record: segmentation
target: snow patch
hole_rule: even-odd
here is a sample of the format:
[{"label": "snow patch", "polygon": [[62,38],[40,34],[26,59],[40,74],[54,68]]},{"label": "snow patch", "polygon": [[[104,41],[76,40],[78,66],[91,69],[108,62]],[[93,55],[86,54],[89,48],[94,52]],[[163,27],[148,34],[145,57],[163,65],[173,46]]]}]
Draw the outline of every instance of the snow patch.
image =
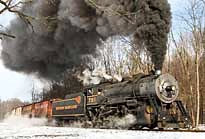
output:
[{"label": "snow patch", "polygon": [[196,130],[205,130],[205,124],[202,124],[197,127],[196,126]]},{"label": "snow patch", "polygon": [[16,129],[18,128],[9,127],[4,124],[0,123],[0,138],[3,139],[93,139],[144,139],[204,139],[205,135],[205,133],[199,133],[189,132],[191,133],[183,132],[171,132],[143,131],[138,131],[122,130],[92,129],[77,128],[63,127],[49,127],[43,126],[26,128]]}]

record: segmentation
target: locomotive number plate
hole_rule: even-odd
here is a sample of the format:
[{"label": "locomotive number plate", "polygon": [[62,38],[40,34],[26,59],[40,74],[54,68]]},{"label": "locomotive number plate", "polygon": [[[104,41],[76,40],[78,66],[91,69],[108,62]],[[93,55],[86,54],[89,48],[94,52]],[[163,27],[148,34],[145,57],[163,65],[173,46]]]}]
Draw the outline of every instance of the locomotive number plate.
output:
[{"label": "locomotive number plate", "polygon": [[97,97],[95,96],[89,96],[88,99],[88,103],[96,103],[97,101]]}]

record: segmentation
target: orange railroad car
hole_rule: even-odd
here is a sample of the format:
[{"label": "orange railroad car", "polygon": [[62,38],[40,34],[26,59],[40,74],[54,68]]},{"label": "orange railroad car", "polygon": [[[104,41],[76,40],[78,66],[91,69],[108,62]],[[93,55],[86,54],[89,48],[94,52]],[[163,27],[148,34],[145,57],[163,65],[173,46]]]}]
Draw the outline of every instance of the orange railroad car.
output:
[{"label": "orange railroad car", "polygon": [[27,104],[29,105],[22,106],[22,115],[25,116],[25,115],[31,117],[29,118],[33,117],[33,113],[32,113],[34,105],[32,104]]},{"label": "orange railroad car", "polygon": [[52,100],[48,101],[44,101],[35,103],[32,112],[33,110],[34,117],[42,117],[51,118],[52,116]]}]

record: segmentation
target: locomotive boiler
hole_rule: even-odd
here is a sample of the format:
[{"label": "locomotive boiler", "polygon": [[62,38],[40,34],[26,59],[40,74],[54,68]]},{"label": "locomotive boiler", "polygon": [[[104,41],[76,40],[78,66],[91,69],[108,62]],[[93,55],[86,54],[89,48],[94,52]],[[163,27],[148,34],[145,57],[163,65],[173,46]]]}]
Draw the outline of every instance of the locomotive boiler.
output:
[{"label": "locomotive boiler", "polygon": [[84,121],[85,125],[90,125],[94,127],[110,128],[121,128],[121,126],[118,122],[118,120],[112,120],[115,119],[119,119],[127,116],[128,115],[132,115],[133,120],[130,124],[126,125],[126,128],[132,128],[139,129],[144,127],[153,128],[157,127],[161,129],[164,128],[172,128],[189,127],[191,123],[189,116],[181,101],[177,99],[179,93],[179,89],[178,84],[175,78],[169,74],[163,74],[158,73],[154,74],[146,75],[142,74],[138,74],[129,79],[126,79],[120,82],[115,83],[111,82],[105,82],[98,85],[92,86],[87,87],[84,92],[74,94],[70,95],[67,95],[65,100],[53,102],[53,116],[59,123],[68,121],[68,122],[77,120]]}]

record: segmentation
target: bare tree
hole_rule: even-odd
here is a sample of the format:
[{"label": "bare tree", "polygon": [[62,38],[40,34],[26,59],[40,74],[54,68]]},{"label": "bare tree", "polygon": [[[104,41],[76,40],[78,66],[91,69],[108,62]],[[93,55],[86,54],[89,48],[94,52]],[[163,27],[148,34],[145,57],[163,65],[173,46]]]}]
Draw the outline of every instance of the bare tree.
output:
[{"label": "bare tree", "polygon": [[[200,60],[203,54],[204,45],[203,40],[204,40],[205,16],[205,9],[204,0],[189,0],[189,6],[185,9],[185,13],[187,13],[180,16],[179,15],[180,19],[184,22],[184,29],[186,30],[182,30],[180,34],[178,43],[177,44],[176,39],[173,39],[176,49],[181,60],[183,70],[184,70],[186,77],[186,78],[189,82],[189,88],[191,97],[189,99],[192,104],[192,115],[196,118],[192,118],[196,126],[198,126],[200,117],[200,95],[201,97],[200,90],[200,74],[199,70],[200,64]],[[190,82],[194,79],[194,83]],[[174,38],[174,36],[172,33],[172,38]],[[193,70],[194,68],[194,72],[192,72]],[[190,57],[191,55],[191,58],[187,58]]]},{"label": "bare tree", "polygon": [[[6,12],[10,12],[16,14],[18,16],[29,25],[31,25],[31,26],[32,28],[32,24],[31,24],[30,19],[32,19],[34,18],[25,14],[20,10],[22,7],[22,6],[31,2],[33,1],[31,0],[0,0],[0,15]],[[6,32],[4,27],[5,26],[1,25],[0,26],[2,29],[0,31],[0,39],[2,39],[1,35],[2,36],[7,36],[5,37],[15,38],[15,36]]]},{"label": "bare tree", "polygon": [[13,98],[5,101],[1,101],[0,99],[0,119],[1,121],[4,117],[5,118],[6,115],[9,111],[10,113],[12,109],[19,106],[27,104],[27,102],[23,102],[20,100],[16,98]]}]

